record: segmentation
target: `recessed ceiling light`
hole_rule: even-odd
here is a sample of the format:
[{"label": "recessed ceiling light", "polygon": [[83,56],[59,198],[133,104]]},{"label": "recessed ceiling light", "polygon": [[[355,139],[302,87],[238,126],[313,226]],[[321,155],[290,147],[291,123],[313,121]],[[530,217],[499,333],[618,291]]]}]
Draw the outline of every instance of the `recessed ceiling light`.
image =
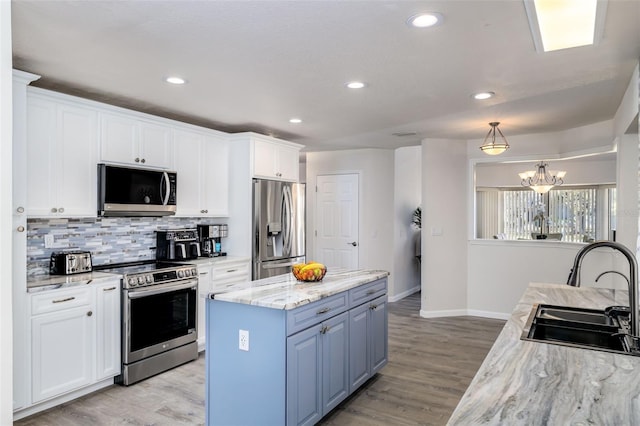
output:
[{"label": "recessed ceiling light", "polygon": [[299,118],[292,118],[288,121],[293,124],[298,124],[302,122],[303,121]]},{"label": "recessed ceiling light", "polygon": [[434,26],[442,22],[442,15],[438,13],[422,13],[411,16],[407,21],[408,25],[419,28],[425,28]]},{"label": "recessed ceiling light", "polygon": [[346,86],[351,89],[360,89],[365,87],[367,85],[363,82],[357,81],[354,81],[346,83]]},{"label": "recessed ceiling light", "polygon": [[167,79],[164,80],[169,83],[178,85],[183,84],[185,84],[186,81],[182,78],[174,76],[173,76],[165,78]]},{"label": "recessed ceiling light", "polygon": [[472,95],[473,98],[477,100],[485,100],[493,97],[494,95],[495,97],[495,93],[493,92],[487,91],[489,92],[479,92]]}]

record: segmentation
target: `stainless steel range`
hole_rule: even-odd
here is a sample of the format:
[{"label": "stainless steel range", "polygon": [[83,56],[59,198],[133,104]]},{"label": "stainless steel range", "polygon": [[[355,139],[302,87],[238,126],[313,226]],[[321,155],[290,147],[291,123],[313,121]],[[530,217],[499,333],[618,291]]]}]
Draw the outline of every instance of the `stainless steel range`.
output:
[{"label": "stainless steel range", "polygon": [[196,266],[165,262],[150,261],[115,265],[106,268],[98,267],[102,272],[123,274],[122,307],[122,374],[116,378],[116,382],[126,386],[198,358],[197,340],[197,292],[198,276]]}]

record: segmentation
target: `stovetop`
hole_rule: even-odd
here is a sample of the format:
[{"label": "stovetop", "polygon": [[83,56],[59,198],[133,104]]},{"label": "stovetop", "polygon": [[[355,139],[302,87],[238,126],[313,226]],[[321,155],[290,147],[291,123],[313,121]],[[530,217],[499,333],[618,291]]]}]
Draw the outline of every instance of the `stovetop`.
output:
[{"label": "stovetop", "polygon": [[93,269],[101,272],[112,273],[123,275],[123,288],[126,289],[155,285],[174,281],[178,281],[197,278],[197,266],[189,264],[183,264],[167,261],[151,261],[130,262],[125,263],[95,266]]}]

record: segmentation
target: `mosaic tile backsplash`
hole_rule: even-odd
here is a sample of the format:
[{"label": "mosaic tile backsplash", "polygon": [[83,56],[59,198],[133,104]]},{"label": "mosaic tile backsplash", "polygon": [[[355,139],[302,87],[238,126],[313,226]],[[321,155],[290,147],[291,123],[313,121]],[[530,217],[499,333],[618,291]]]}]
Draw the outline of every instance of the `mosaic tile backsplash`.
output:
[{"label": "mosaic tile backsplash", "polygon": [[[124,218],[89,218],[31,219],[27,220],[27,276],[48,274],[51,252],[79,250],[87,250],[91,252],[93,265],[97,265],[155,259],[155,231],[159,229],[176,228],[194,228],[197,224],[226,223],[226,219],[158,217],[128,217]],[[49,234],[53,235],[54,243],[51,248],[45,248],[45,236]]]}]

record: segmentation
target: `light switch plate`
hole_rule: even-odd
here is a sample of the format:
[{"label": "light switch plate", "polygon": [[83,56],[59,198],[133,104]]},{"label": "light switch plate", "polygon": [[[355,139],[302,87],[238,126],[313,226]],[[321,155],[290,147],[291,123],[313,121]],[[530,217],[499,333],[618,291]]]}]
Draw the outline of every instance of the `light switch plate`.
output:
[{"label": "light switch plate", "polygon": [[44,242],[45,248],[53,248],[53,247],[55,243],[55,239],[53,234],[46,234],[44,237]]}]

